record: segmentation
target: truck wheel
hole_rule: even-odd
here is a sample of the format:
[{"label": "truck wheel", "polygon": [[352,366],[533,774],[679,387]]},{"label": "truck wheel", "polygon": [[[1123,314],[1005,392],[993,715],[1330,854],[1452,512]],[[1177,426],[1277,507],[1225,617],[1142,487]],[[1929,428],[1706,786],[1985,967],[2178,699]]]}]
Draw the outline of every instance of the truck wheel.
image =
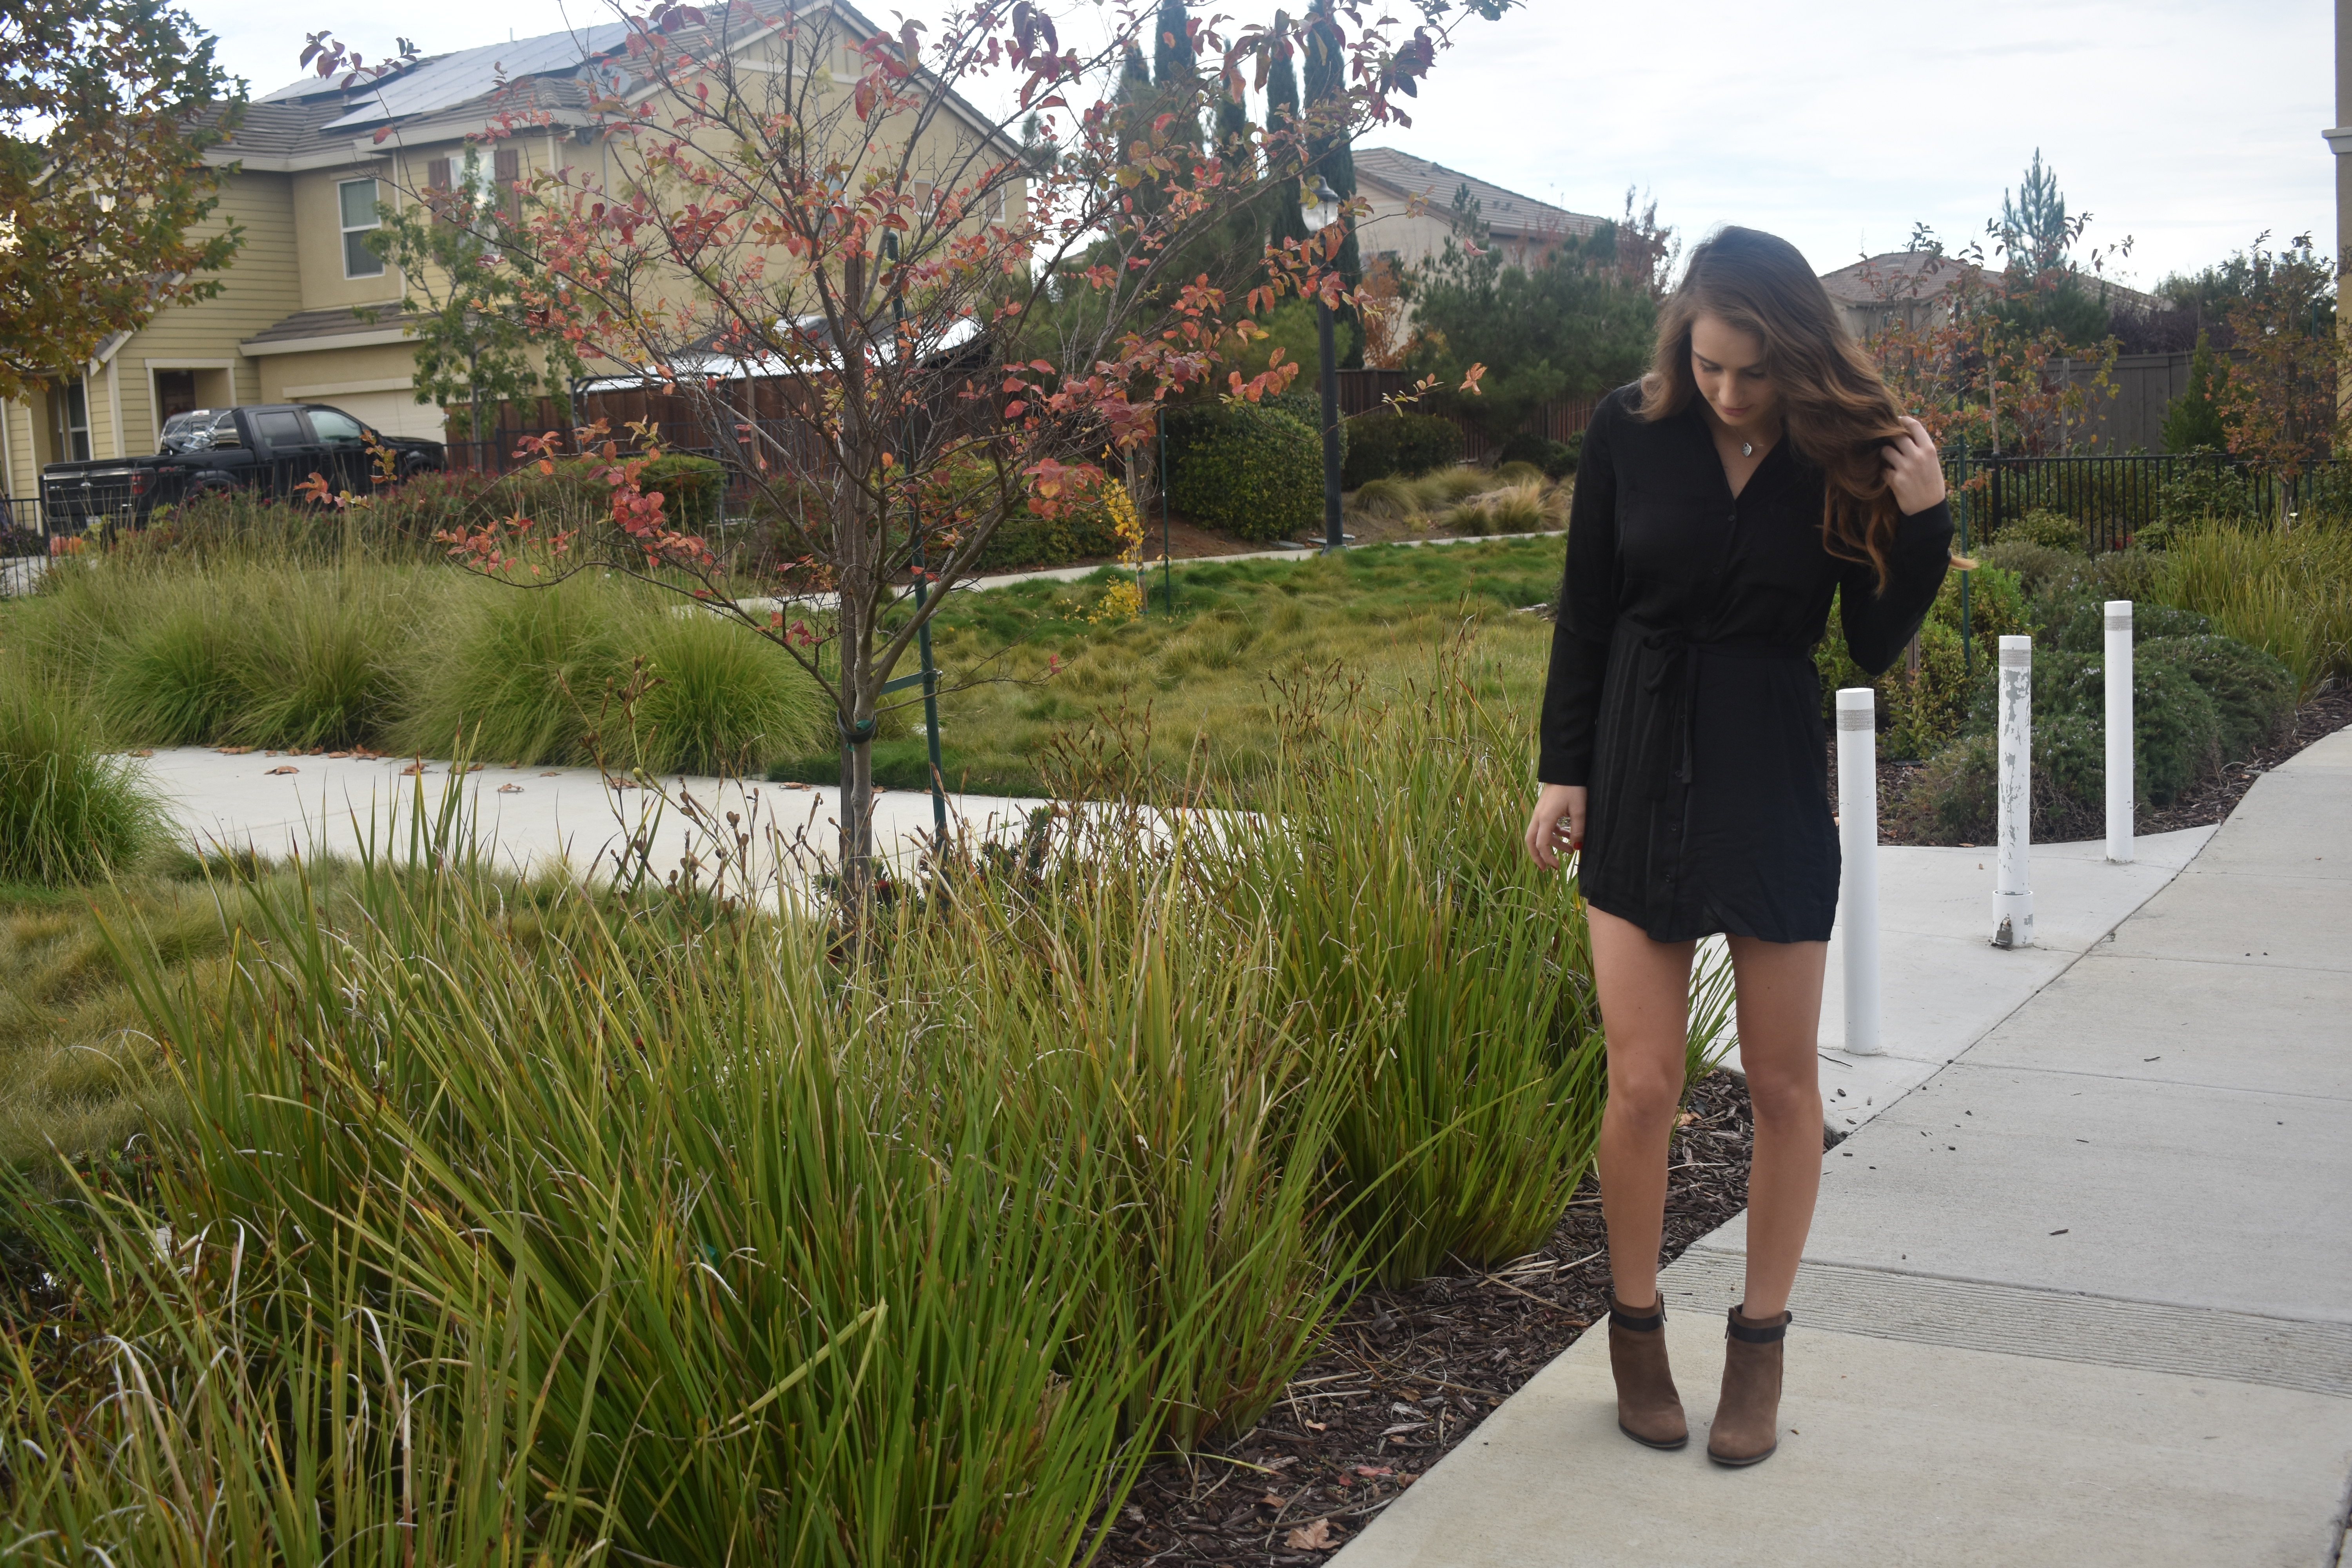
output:
[{"label": "truck wheel", "polygon": [[404,457],[400,464],[399,476],[404,480],[423,473],[441,471],[441,464],[428,455],[422,453],[412,453]]}]

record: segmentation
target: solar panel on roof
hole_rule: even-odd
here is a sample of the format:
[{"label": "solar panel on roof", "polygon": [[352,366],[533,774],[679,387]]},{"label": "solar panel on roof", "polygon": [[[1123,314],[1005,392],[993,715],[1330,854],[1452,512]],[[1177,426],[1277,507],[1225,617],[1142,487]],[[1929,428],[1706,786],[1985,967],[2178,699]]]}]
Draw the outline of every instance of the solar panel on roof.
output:
[{"label": "solar panel on roof", "polygon": [[332,132],[454,107],[491,92],[499,83],[568,69],[625,43],[627,29],[624,24],[614,23],[452,52],[423,62],[385,80],[354,100],[352,110],[320,129]]}]

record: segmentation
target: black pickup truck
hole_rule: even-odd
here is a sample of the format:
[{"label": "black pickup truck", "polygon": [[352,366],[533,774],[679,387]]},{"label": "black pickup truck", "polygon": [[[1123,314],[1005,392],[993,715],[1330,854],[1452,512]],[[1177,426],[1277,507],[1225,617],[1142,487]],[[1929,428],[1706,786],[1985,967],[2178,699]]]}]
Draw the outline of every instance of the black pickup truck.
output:
[{"label": "black pickup truck", "polygon": [[97,521],[142,524],[156,508],[240,489],[287,499],[315,472],[335,489],[369,495],[378,471],[372,446],[393,451],[400,478],[443,468],[446,451],[440,442],[381,435],[364,423],[330,405],[305,404],[242,405],[225,409],[202,409],[173,415],[163,429],[160,452],[149,457],[49,464],[41,470],[41,493],[47,530],[53,537]]}]

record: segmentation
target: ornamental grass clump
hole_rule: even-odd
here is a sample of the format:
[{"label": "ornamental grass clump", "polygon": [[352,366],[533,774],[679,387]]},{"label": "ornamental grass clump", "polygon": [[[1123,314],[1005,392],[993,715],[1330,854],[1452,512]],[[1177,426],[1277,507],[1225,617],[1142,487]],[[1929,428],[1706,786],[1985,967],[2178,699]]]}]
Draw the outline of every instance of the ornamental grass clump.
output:
[{"label": "ornamental grass clump", "polygon": [[131,760],[104,751],[89,707],[68,686],[25,669],[19,658],[0,666],[0,881],[61,886],[89,881],[133,860],[161,842],[163,833],[163,811]]},{"label": "ornamental grass clump", "polygon": [[2210,617],[2217,632],[2260,648],[2293,672],[2299,699],[2307,698],[2327,681],[2352,679],[2352,524],[2325,521],[2288,530],[2211,523],[2180,530],[2168,544],[2156,593],[2164,602]]},{"label": "ornamental grass clump", "polygon": [[[1122,1430],[1129,1396],[1172,1346],[1124,1334],[1099,1307],[1125,1263],[1098,1200],[1118,1185],[1098,1138],[1037,1138],[1006,1096],[977,1088],[1032,1060],[1037,1042],[955,993],[929,1001],[872,992],[830,969],[822,928],[736,915],[698,922],[673,906],[625,909],[579,888],[520,911],[459,855],[365,867],[354,893],[361,917],[330,931],[319,902],[299,893],[263,902],[260,934],[272,961],[142,996],[190,1097],[190,1131],[161,1148],[151,1193],[37,1209],[46,1253],[71,1272],[88,1323],[85,1393],[117,1376],[139,1386],[128,1399],[57,1397],[17,1418],[58,1439],[46,1471],[21,1482],[19,1524],[62,1532],[68,1559],[318,1561],[415,1538],[444,1544],[438,1561],[508,1547],[535,1561],[586,1561],[606,1551],[666,1563],[1064,1563],[1078,1551],[1088,1514],[1141,1445]],[[980,1054],[964,1075],[935,1075],[925,1044],[935,1028]]]},{"label": "ornamental grass clump", "polygon": [[[1492,803],[1524,798],[1533,787],[1523,736],[1481,700],[1479,673],[1458,646],[1416,687],[1386,704],[1301,705],[1276,769],[1252,791],[1259,814],[1234,813],[1223,874],[1254,900],[1278,938],[1281,981],[1318,1036],[1356,1042],[1347,1068],[1353,1084],[1333,1137],[1339,1168],[1355,1197],[1349,1218],[1377,1279],[1391,1283],[1429,1276],[1454,1260],[1504,1260],[1535,1250],[1550,1233],[1596,1147],[1606,1068],[1583,914],[1571,879],[1533,874],[1514,821]],[[1701,1016],[1693,1034],[1713,1040],[1721,1020]]]},{"label": "ornamental grass clump", "polygon": [[[457,795],[422,806],[332,878],[220,867],[223,945],[191,958],[188,933],[110,905],[102,916],[180,1110],[153,1118],[132,1159],[24,1172],[10,1193],[47,1293],[0,1316],[15,1525],[55,1562],[415,1561],[1057,1564],[1082,1561],[1145,1458],[1251,1428],[1318,1347],[1347,1290],[1539,1247],[1591,1159],[1605,1067],[1572,881],[1532,873],[1499,801],[1525,796],[1528,759],[1512,728],[1480,706],[1496,679],[1457,652],[1386,705],[1301,686],[1279,700],[1280,764],[1247,810],[1147,809],[1150,745],[1104,731],[1057,763],[1061,794],[1103,804],[1040,813],[1015,841],[944,845],[847,925],[811,890],[761,904],[749,889],[516,881],[473,850]],[[1727,1004],[1714,974],[1693,1031],[1694,1072],[1705,1068]]]}]

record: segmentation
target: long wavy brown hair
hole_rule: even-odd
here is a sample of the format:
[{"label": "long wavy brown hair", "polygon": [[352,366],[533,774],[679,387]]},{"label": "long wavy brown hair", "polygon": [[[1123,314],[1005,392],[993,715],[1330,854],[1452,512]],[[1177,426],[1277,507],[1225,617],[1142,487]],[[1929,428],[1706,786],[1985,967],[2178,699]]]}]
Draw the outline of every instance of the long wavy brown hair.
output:
[{"label": "long wavy brown hair", "polygon": [[1888,441],[1904,434],[1899,405],[1870,360],[1850,336],[1819,279],[1796,247],[1772,234],[1728,226],[1694,249],[1684,279],[1660,310],[1653,367],[1643,378],[1639,413],[1646,421],[1681,413],[1697,392],[1691,366],[1693,323],[1703,313],[1755,335],[1763,345],[1765,368],[1780,394],[1785,437],[1795,453],[1825,475],[1824,545],[1834,555],[1872,563],[1882,591],[1888,580],[1888,555],[1900,511],[1887,483],[1881,454]]}]

